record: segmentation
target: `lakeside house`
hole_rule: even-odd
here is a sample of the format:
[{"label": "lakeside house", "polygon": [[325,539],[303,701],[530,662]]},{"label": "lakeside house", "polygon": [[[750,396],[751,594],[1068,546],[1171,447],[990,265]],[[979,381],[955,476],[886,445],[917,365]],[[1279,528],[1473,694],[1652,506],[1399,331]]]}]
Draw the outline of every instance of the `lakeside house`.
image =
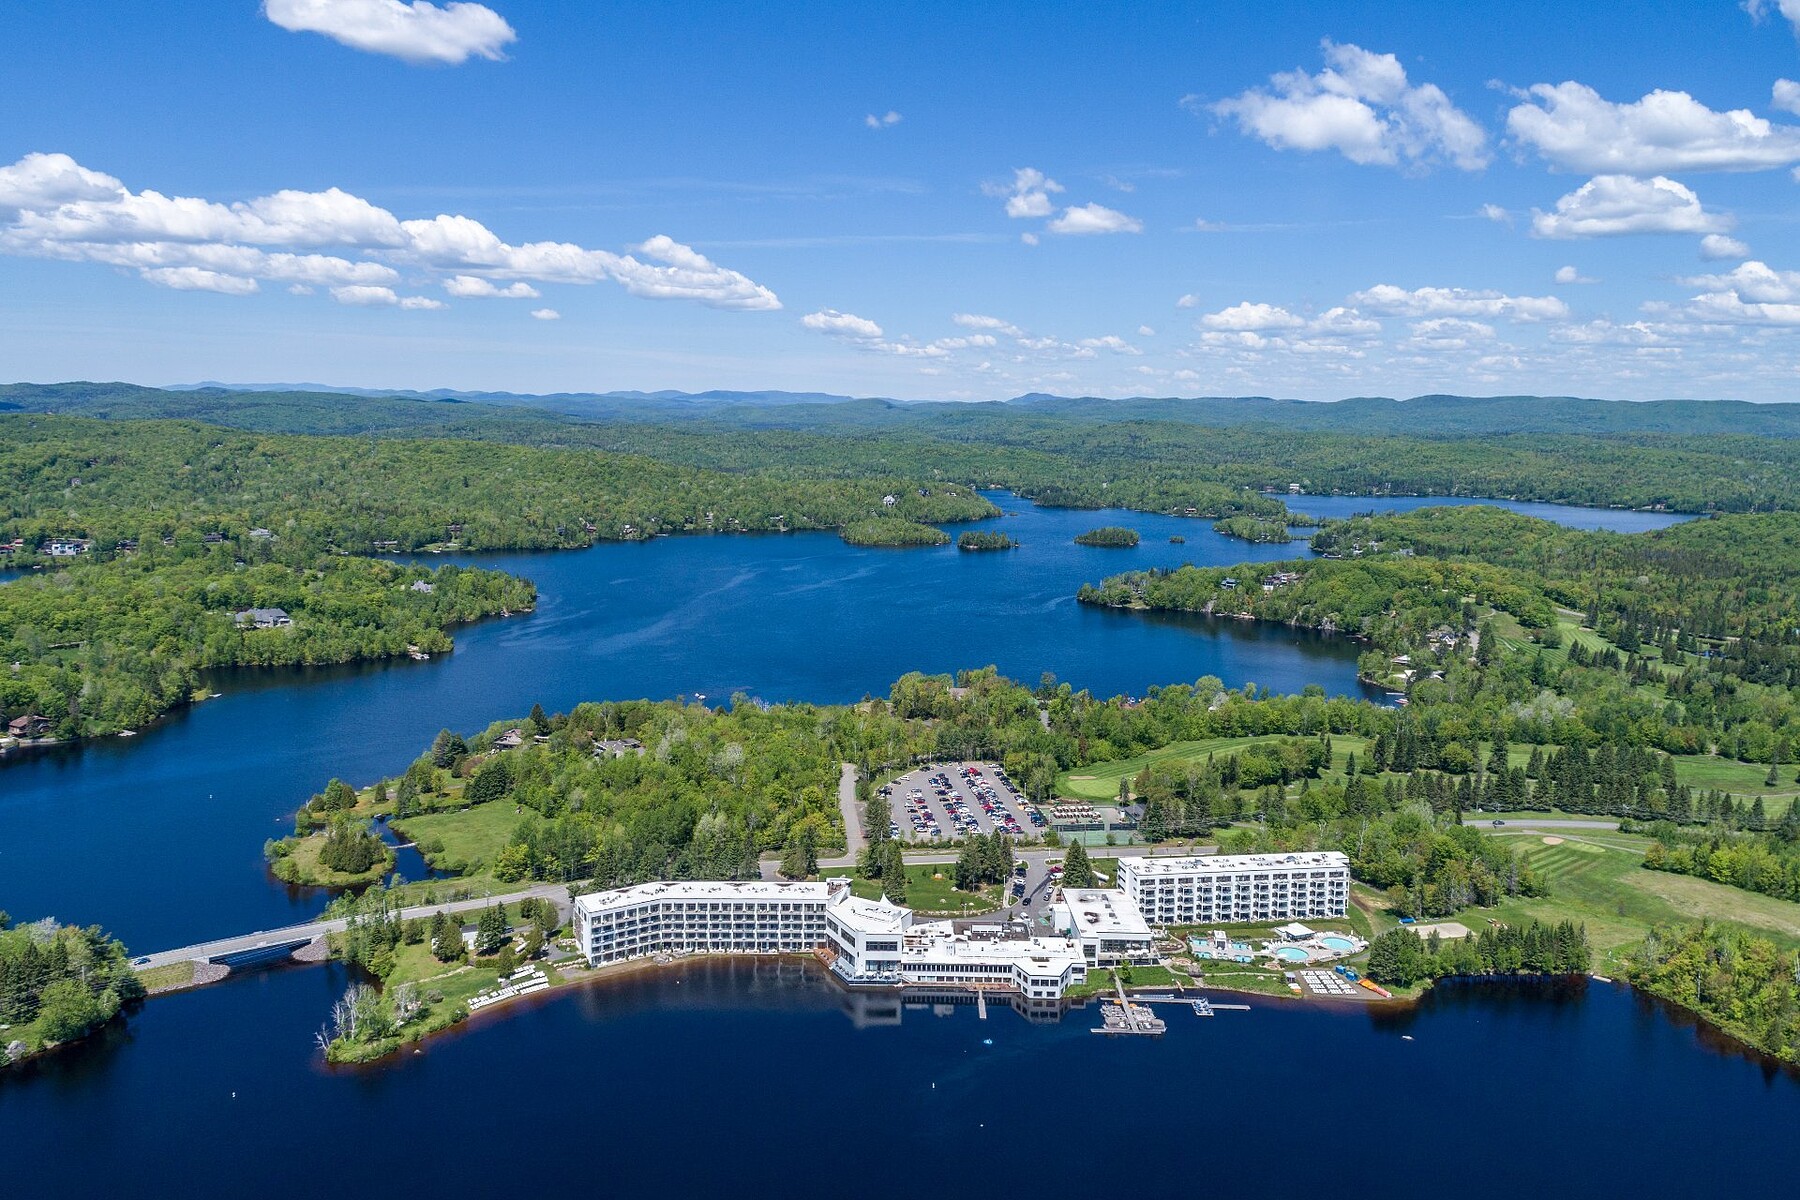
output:
[{"label": "lakeside house", "polygon": [[519,727],[508,730],[493,742],[494,748],[502,750],[516,748],[523,744],[523,731]]},{"label": "lakeside house", "polygon": [[289,614],[282,608],[252,608],[235,614],[235,622],[241,628],[272,629],[292,626],[293,622]]},{"label": "lakeside house", "polygon": [[622,758],[629,754],[641,755],[644,750],[643,744],[636,738],[624,738],[602,740],[595,743],[593,753],[596,758]]},{"label": "lakeside house", "polygon": [[434,592],[434,585],[428,581],[422,580],[417,580],[411,584],[409,590],[417,593],[430,594]]},{"label": "lakeside house", "polygon": [[51,557],[72,557],[89,552],[90,544],[87,540],[75,538],[56,538],[48,541],[42,548],[42,552]]},{"label": "lakeside house", "polygon": [[261,527],[250,530],[248,536],[254,540],[271,540],[276,536],[269,530]]},{"label": "lakeside house", "polygon": [[8,722],[7,731],[10,736],[22,739],[42,737],[50,732],[52,722],[40,715],[32,714],[15,718]]}]

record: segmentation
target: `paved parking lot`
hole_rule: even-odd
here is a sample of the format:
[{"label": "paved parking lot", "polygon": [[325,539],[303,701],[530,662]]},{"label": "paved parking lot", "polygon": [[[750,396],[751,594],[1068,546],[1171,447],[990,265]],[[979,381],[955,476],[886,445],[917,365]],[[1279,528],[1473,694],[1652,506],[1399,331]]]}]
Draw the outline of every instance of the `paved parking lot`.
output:
[{"label": "paved parking lot", "polygon": [[926,766],[905,774],[883,788],[890,802],[892,833],[904,841],[919,844],[949,841],[979,833],[1005,832],[1016,838],[1038,838],[1045,827],[1042,816],[1017,793],[998,766],[991,763],[961,762]]}]

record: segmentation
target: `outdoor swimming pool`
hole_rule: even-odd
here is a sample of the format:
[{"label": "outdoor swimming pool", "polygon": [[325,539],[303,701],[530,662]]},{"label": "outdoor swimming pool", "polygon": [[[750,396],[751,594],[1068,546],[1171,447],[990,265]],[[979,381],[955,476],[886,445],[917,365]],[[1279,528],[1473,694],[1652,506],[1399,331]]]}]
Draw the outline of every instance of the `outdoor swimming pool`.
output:
[{"label": "outdoor swimming pool", "polygon": [[1321,945],[1335,953],[1345,953],[1355,949],[1355,943],[1349,939],[1336,936],[1325,936],[1320,939]]},{"label": "outdoor swimming pool", "polygon": [[1305,949],[1295,946],[1284,946],[1277,948],[1274,952],[1275,957],[1284,961],[1298,963],[1309,961],[1311,956]]}]

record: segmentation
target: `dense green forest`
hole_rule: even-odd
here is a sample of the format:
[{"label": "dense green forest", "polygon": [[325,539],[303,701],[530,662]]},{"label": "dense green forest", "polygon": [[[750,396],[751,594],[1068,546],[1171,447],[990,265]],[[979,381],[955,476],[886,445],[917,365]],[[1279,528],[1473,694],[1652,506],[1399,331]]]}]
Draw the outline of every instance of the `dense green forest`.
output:
[{"label": "dense green forest", "polygon": [[49,919],[12,929],[6,914],[0,911],[0,1068],[51,1045],[80,1039],[114,1018],[125,1003],[142,998],[145,990],[129,966],[126,948],[97,928],[64,927]]},{"label": "dense green forest", "polygon": [[1408,986],[1423,980],[1455,976],[1556,975],[1584,974],[1590,969],[1591,953],[1584,926],[1562,921],[1554,925],[1534,921],[1522,927],[1504,925],[1463,939],[1441,939],[1435,932],[1423,940],[1409,929],[1399,928],[1384,933],[1370,944],[1367,974],[1377,982]]},{"label": "dense green forest", "polygon": [[[50,737],[94,736],[133,728],[194,697],[206,668],[330,663],[450,650],[449,627],[487,615],[530,609],[536,596],[530,583],[486,570],[401,568],[363,556],[440,546],[475,549],[575,546],[673,531],[758,531],[838,527],[884,512],[884,526],[948,537],[919,523],[994,516],[996,509],[966,486],[895,479],[789,480],[764,474],[729,475],[612,454],[453,441],[398,441],[250,434],[183,422],[110,422],[62,417],[0,416],[0,564],[45,568],[0,585],[0,652],[17,667],[0,682],[0,716],[44,718]],[[252,608],[284,610],[280,628],[246,627],[236,614]],[[53,539],[81,546],[63,558],[47,554]]]},{"label": "dense green forest", "polygon": [[649,397],[510,397],[502,403],[411,397],[346,397],[315,393],[164,392],[106,383],[0,387],[0,403],[113,418],[186,417],[266,432],[355,433],[378,438],[438,437],[636,453],[670,464],[737,473],[777,470],[798,479],[898,477],[1006,486],[1041,503],[1091,507],[1111,505],[1211,517],[1248,513],[1280,515],[1281,503],[1259,489],[1349,493],[1481,496],[1701,512],[1800,507],[1800,420],[1777,405],[1635,404],[1517,398],[1481,402],[1455,397],[1320,404],[1252,400],[1114,401],[1029,398],[1006,404],[793,403],[705,402]]},{"label": "dense green forest", "polygon": [[1631,984],[1701,1016],[1750,1045],[1791,1062],[1800,1059],[1800,959],[1768,939],[1703,924],[1652,931],[1635,957],[1630,975]]},{"label": "dense green forest", "polygon": [[29,550],[46,538],[81,536],[94,540],[94,555],[109,555],[121,539],[143,543],[185,530],[240,536],[257,527],[273,532],[277,554],[406,550],[449,544],[465,549],[564,548],[679,531],[719,532],[833,528],[882,513],[913,521],[954,521],[996,515],[992,506],[964,486],[873,475],[853,481],[792,479],[765,472],[729,474],[655,462],[627,455],[448,440],[381,440],[248,434],[185,422],[119,423],[56,417],[0,416],[0,542],[22,537]]},{"label": "dense green forest", "polygon": [[[0,583],[0,658],[18,665],[0,677],[0,713],[45,718],[49,737],[92,737],[134,728],[197,696],[205,670],[218,667],[317,664],[450,650],[449,627],[492,614],[529,609],[536,600],[532,584],[499,572],[450,566],[431,569],[366,558],[323,555],[303,566],[275,560],[270,543],[252,540],[209,545],[194,531],[184,529],[170,546],[148,539],[137,551]],[[252,609],[280,609],[292,624],[262,629],[236,615]]]},{"label": "dense green forest", "polygon": [[1715,750],[1748,762],[1786,761],[1800,743],[1800,598],[1790,581],[1800,576],[1800,514],[1739,514],[1635,535],[1576,531],[1483,505],[1326,524],[1313,541],[1322,552],[1340,557],[1258,565],[1261,581],[1246,568],[1132,572],[1080,590],[1083,601],[1127,608],[1161,608],[1250,617],[1354,634],[1374,647],[1361,660],[1363,674],[1404,692],[1421,723],[1447,708],[1484,715],[1477,728],[1514,742],[1659,747],[1674,754]]},{"label": "dense green forest", "polygon": [[985,531],[965,531],[958,536],[957,543],[959,549],[969,551],[1007,550],[1017,548],[1018,543],[1005,533]]}]

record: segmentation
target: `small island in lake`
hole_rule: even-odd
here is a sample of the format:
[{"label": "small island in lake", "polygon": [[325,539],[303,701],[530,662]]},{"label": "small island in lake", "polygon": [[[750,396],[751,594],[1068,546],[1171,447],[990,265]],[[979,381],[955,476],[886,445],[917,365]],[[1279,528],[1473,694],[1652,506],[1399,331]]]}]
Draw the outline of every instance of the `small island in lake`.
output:
[{"label": "small island in lake", "polygon": [[1240,515],[1219,519],[1212,524],[1214,531],[1224,536],[1236,538],[1255,544],[1284,544],[1294,540],[1285,521],[1268,519],[1254,516]]},{"label": "small island in lake", "polygon": [[893,547],[936,546],[948,544],[951,540],[948,534],[939,529],[906,519],[878,517],[851,523],[840,531],[841,539],[850,545],[868,547]]},{"label": "small island in lake", "polygon": [[1134,530],[1122,527],[1109,526],[1095,529],[1077,536],[1074,540],[1077,545],[1116,548],[1128,548],[1137,546],[1140,540],[1139,534]]},{"label": "small island in lake", "polygon": [[1003,533],[989,532],[965,531],[957,538],[958,549],[969,551],[1006,550],[1017,548],[1019,543]]},{"label": "small island in lake", "polygon": [[1172,544],[1185,544],[1186,540],[1184,536],[1178,534],[1170,537],[1169,542]]}]

